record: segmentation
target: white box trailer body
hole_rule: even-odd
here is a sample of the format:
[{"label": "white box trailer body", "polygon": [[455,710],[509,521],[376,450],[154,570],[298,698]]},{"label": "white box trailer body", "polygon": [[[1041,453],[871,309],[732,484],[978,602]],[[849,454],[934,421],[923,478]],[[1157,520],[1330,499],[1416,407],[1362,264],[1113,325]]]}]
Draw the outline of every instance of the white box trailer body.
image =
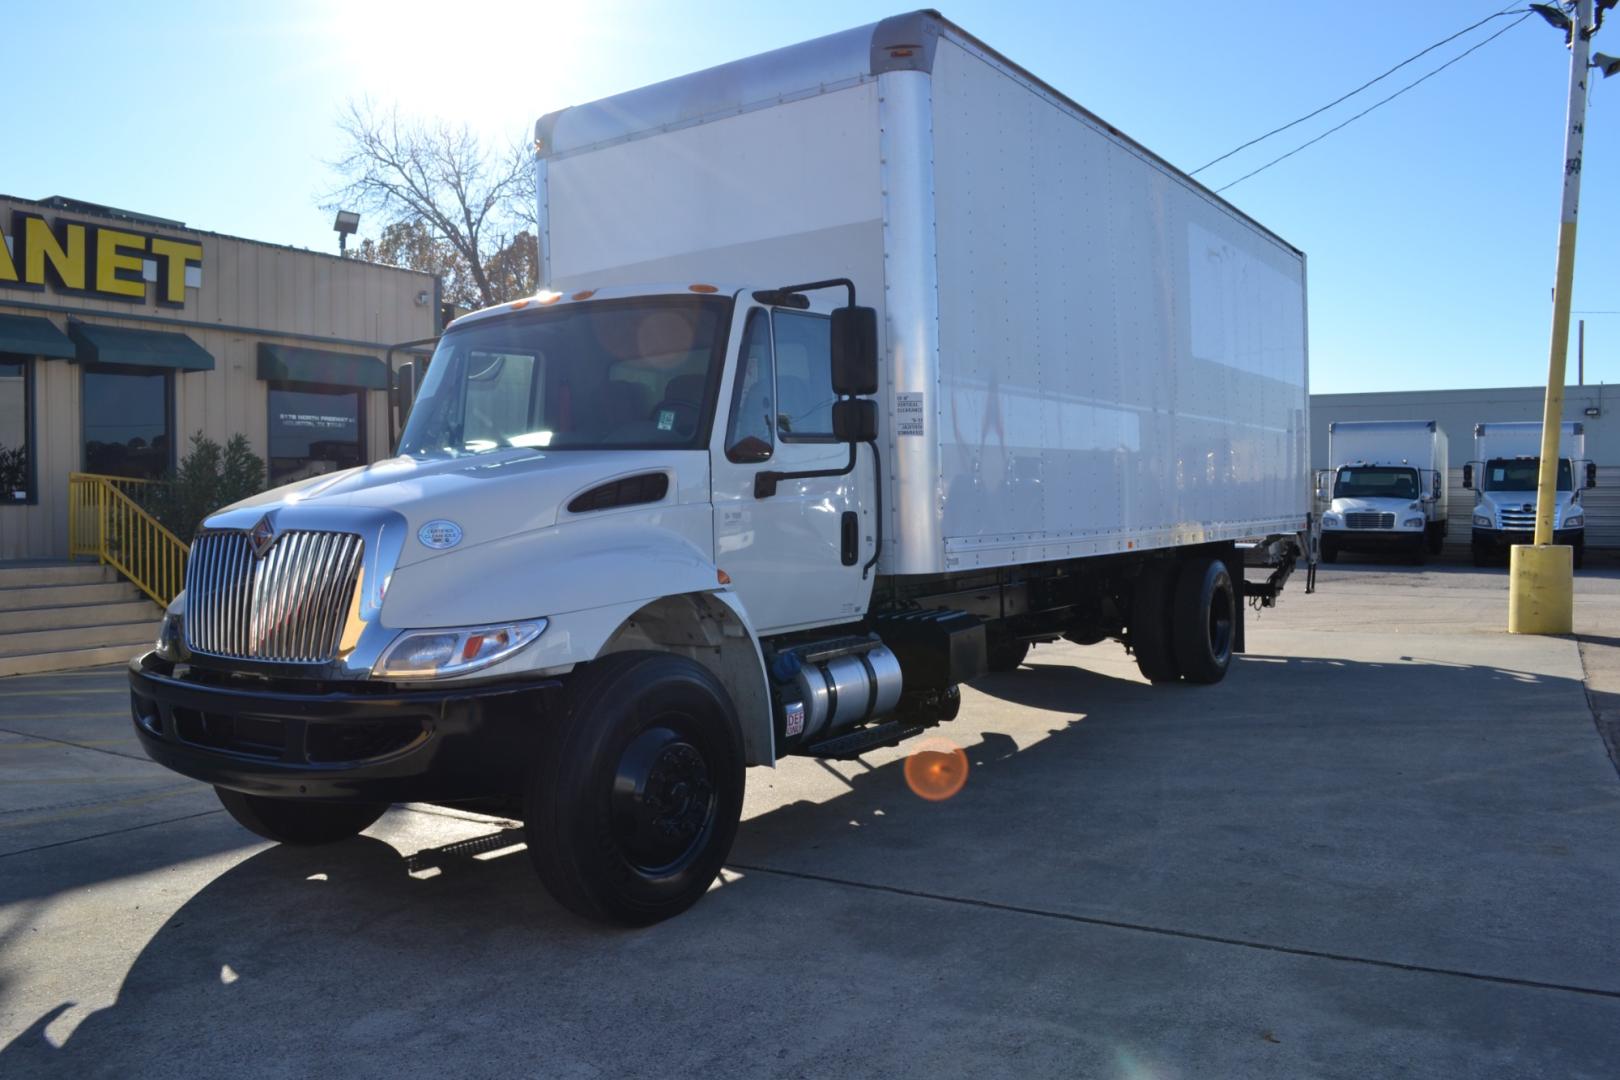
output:
[{"label": "white box trailer body", "polygon": [[885,478],[881,574],[917,575],[1295,532],[1305,529],[1310,500],[1304,256],[1229,205],[948,21],[918,12],[548,115],[538,123],[543,271],[550,288],[568,290],[653,281],[792,282],[847,275],[879,313],[882,384],[878,397]]},{"label": "white box trailer body", "polygon": [[1397,549],[1418,557],[1441,552],[1448,528],[1446,479],[1449,461],[1449,442],[1445,432],[1432,420],[1395,421],[1334,421],[1329,423],[1329,467],[1319,480],[1319,490],[1329,501],[1322,517],[1322,557],[1335,560],[1338,550]]}]

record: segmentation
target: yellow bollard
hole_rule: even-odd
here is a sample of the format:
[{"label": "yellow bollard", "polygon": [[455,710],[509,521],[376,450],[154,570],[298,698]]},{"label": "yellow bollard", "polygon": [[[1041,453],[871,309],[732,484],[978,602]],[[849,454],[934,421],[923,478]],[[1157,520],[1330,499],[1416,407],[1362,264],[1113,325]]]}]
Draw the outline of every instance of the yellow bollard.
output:
[{"label": "yellow bollard", "polygon": [[1554,635],[1573,633],[1573,550],[1569,545],[1544,545],[1515,545],[1511,547],[1510,562],[1508,628],[1509,633]]}]

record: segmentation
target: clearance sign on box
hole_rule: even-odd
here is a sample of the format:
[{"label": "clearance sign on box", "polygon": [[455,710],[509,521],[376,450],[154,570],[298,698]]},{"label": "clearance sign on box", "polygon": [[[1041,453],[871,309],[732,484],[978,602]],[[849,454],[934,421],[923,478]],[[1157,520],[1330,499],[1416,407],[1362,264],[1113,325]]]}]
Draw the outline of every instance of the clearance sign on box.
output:
[{"label": "clearance sign on box", "polygon": [[184,307],[187,288],[200,288],[203,248],[199,243],[109,226],[57,218],[53,225],[40,215],[16,211],[0,246],[0,288],[46,289],[101,298],[145,302],[150,286],[155,286],[155,303],[172,308]]}]

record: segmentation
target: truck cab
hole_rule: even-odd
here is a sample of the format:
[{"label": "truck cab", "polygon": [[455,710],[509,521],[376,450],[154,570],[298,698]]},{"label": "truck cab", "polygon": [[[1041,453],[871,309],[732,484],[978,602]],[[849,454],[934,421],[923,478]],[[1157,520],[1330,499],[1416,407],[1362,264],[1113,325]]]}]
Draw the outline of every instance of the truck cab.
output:
[{"label": "truck cab", "polygon": [[1404,554],[1412,561],[1421,563],[1427,555],[1440,553],[1447,531],[1445,476],[1447,468],[1447,437],[1434,421],[1335,421],[1328,424],[1331,467],[1318,473],[1317,498],[1323,504],[1320,550],[1323,562],[1336,562],[1341,551],[1384,551]]},{"label": "truck cab", "polygon": [[[1539,422],[1496,422],[1475,425],[1475,459],[1464,466],[1464,487],[1474,491],[1471,552],[1475,567],[1504,563],[1511,545],[1532,543],[1537,516],[1542,426]],[[1572,547],[1574,567],[1580,568],[1584,562],[1585,517],[1582,490],[1596,485],[1596,465],[1584,460],[1584,428],[1579,422],[1561,424],[1559,448],[1562,453],[1557,465],[1553,514],[1554,543]]]}]

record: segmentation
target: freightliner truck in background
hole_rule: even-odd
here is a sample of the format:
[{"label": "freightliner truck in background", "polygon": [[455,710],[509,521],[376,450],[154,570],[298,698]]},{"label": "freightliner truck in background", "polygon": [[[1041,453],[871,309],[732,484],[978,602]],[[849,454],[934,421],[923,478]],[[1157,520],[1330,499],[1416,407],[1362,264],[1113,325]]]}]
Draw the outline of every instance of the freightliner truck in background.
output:
[{"label": "freightliner truck in background", "polygon": [[1320,479],[1317,498],[1331,501],[1321,516],[1320,555],[1323,562],[1334,562],[1341,550],[1379,550],[1400,552],[1421,563],[1428,554],[1440,554],[1447,530],[1447,436],[1434,421],[1337,421],[1329,423],[1329,468]]},{"label": "freightliner truck in background", "polygon": [[561,903],[590,918],[651,923],[690,906],[714,881],[738,828],[746,769],[798,754],[848,759],[956,716],[962,682],[1017,667],[1032,642],[1120,640],[1152,682],[1216,683],[1244,644],[1244,605],[1270,605],[1304,552],[1310,513],[1304,256],[1173,167],[937,14],[918,12],[544,116],[537,127],[543,293],[456,320],[436,347],[394,459],[278,489],[212,515],[192,548],[186,590],[131,673],[135,728],[152,758],[213,785],[237,821],[272,840],[315,843],[355,834],[396,801],[432,801],[522,817],[534,866]]},{"label": "freightliner truck in background", "polygon": [[[1472,522],[1472,558],[1476,567],[1504,562],[1512,545],[1533,543],[1543,425],[1539,421],[1479,423],[1475,427],[1474,460],[1464,465],[1463,487],[1476,491]],[[1554,543],[1573,547],[1573,565],[1579,569],[1584,562],[1585,514],[1580,491],[1596,485],[1596,465],[1585,459],[1584,428],[1580,422],[1563,422],[1560,427],[1554,515]]]}]

